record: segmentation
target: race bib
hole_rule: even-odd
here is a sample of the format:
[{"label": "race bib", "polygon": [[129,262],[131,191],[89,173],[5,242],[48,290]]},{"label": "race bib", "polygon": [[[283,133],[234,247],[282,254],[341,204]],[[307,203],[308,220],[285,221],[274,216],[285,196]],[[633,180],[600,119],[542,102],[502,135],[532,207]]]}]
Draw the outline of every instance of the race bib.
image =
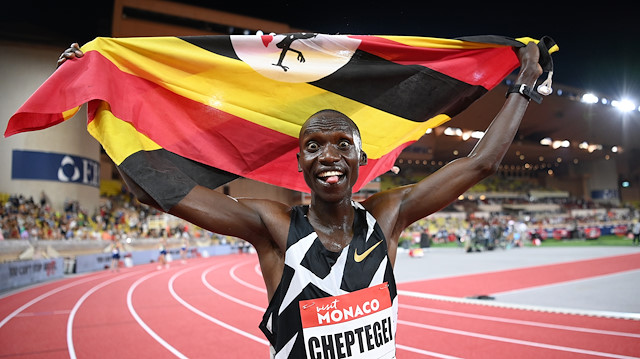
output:
[{"label": "race bib", "polygon": [[378,358],[395,358],[395,334],[393,330],[392,319],[394,315],[387,282],[376,286],[339,296],[299,301],[307,359]]}]

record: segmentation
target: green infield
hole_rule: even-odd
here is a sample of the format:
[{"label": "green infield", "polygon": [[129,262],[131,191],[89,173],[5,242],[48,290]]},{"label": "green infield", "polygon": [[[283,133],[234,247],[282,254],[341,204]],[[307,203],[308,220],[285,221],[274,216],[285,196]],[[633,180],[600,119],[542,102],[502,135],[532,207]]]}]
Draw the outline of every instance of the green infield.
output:
[{"label": "green infield", "polygon": [[[610,235],[606,235],[595,239],[568,239],[558,240],[551,238],[541,242],[540,246],[545,247],[555,247],[590,246],[632,246],[633,244],[632,239],[625,236]],[[455,242],[444,242],[440,243],[432,243],[431,246],[439,248],[454,247],[462,247],[462,244]],[[531,241],[526,241],[524,245],[527,246],[535,246]],[[418,244],[411,246],[414,248],[418,248]]]},{"label": "green infield", "polygon": [[[549,239],[542,241],[541,246],[551,247],[552,246],[632,246],[632,239],[625,236],[610,235],[606,235],[600,237],[596,239],[567,239],[561,240]],[[532,246],[533,244],[529,242],[527,245]]]}]

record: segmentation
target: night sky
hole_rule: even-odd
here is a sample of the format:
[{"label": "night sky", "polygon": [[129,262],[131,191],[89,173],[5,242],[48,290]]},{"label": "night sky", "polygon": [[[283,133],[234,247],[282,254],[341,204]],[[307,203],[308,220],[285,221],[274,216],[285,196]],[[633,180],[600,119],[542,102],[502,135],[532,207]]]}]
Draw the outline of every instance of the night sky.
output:
[{"label": "night sky", "polygon": [[[531,1],[516,5],[489,6],[484,2],[442,2],[448,5],[435,5],[425,1],[418,5],[411,1],[385,3],[374,1],[361,2],[333,1],[312,2],[275,1],[258,3],[235,1],[226,2],[199,0],[182,0],[182,2],[289,24],[293,27],[331,34],[413,35],[451,38],[460,36],[493,34],[514,37],[528,36],[536,38],[546,35],[552,37],[559,45],[560,51],[553,56],[555,65],[554,82],[593,91],[614,98],[628,97],[640,104],[640,49],[635,43],[640,31],[636,12],[630,8],[584,7],[564,8],[542,7]],[[38,43],[46,43],[61,47],[61,51],[74,41],[84,43],[98,36],[110,36],[112,1],[102,0],[69,1],[55,2],[47,0],[23,0],[4,3],[0,16],[0,38]]]}]

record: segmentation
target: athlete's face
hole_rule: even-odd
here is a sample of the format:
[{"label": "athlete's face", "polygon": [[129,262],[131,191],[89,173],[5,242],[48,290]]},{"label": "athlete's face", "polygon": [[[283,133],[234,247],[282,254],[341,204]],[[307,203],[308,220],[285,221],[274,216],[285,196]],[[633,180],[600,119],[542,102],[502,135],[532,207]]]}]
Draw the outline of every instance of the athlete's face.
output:
[{"label": "athlete's face", "polygon": [[339,200],[350,194],[357,179],[359,166],[366,164],[366,156],[361,148],[361,140],[355,124],[343,114],[332,111],[326,111],[313,116],[302,127],[299,138],[300,150],[298,157],[299,170],[303,172],[305,180],[313,193],[331,196],[326,200]]}]

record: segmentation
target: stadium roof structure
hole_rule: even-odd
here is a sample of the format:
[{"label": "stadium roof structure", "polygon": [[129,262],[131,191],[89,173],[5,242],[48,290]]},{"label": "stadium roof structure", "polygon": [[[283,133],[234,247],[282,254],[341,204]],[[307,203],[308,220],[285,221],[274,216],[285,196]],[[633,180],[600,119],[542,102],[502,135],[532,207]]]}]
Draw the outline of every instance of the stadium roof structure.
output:
[{"label": "stadium roof structure", "polygon": [[[503,161],[503,165],[518,166],[558,163],[571,163],[575,165],[592,161],[611,160],[631,166],[633,159],[640,155],[640,112],[636,109],[625,113],[610,104],[611,100],[607,100],[599,99],[598,103],[584,103],[582,98],[586,91],[554,84],[554,93],[544,98],[542,104],[530,103],[515,139]],[[500,84],[462,113],[424,137],[419,141],[405,150],[400,158],[415,161],[435,161],[444,163],[469,153],[477,142],[470,134],[474,131],[484,131],[498,112],[505,100],[507,84]]]}]

